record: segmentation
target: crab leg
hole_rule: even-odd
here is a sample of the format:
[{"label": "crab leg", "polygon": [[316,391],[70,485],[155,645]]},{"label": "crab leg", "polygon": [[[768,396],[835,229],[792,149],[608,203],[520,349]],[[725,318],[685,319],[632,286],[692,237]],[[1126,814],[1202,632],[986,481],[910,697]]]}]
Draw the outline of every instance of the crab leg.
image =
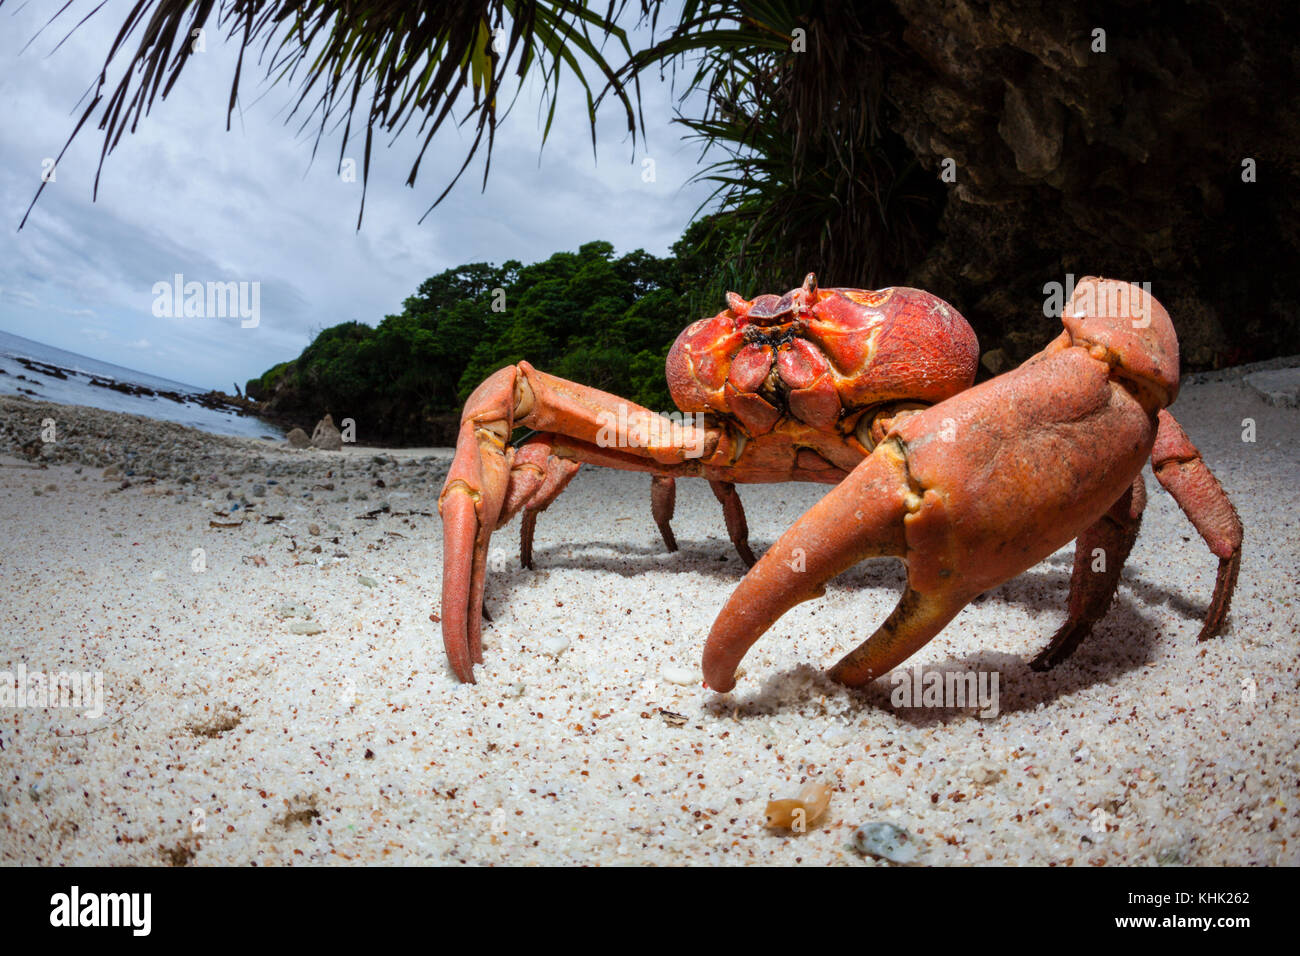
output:
[{"label": "crab leg", "polygon": [[[730,539],[747,567],[753,567],[756,560],[748,543],[748,527],[742,503],[734,483],[721,480],[709,480],[710,486],[724,510],[724,516]],[[675,504],[675,478],[668,475],[656,475],[652,480],[651,496],[652,514],[668,551],[675,552],[678,547],[671,525]]]},{"label": "crab leg", "polygon": [[748,542],[748,529],[742,502],[733,483],[722,481],[709,481],[710,486],[718,500],[723,506],[725,523],[732,542],[746,566],[753,567],[756,561]]},{"label": "crab leg", "polygon": [[1243,529],[1237,513],[1218,482],[1203,461],[1199,452],[1173,417],[1165,409],[1159,412],[1157,436],[1151,457],[1153,469],[1162,486],[1171,494],[1205,541],[1212,553],[1220,558],[1213,595],[1198,641],[1208,640],[1218,633],[1227,617],[1239,570]]},{"label": "crab leg", "polygon": [[[540,468],[543,477],[539,485],[524,504],[524,513],[521,522],[520,557],[522,566],[529,569],[533,567],[532,552],[537,516],[555,500],[581,468],[578,462],[561,458],[555,455],[549,440],[552,436],[534,436],[520,450],[516,460],[527,455],[531,461],[535,456],[545,459]],[[500,519],[498,526],[504,526],[513,516],[513,512],[509,512]]]},{"label": "crab leg", "polygon": [[1067,621],[1058,630],[1046,648],[1029,663],[1032,670],[1041,671],[1051,669],[1069,657],[1108,610],[1117,588],[1123,566],[1136,540],[1146,502],[1145,484],[1140,474],[1132,485],[1104,516],[1086,530],[1077,540],[1070,590]]},{"label": "crab leg", "polygon": [[669,552],[677,552],[678,546],[670,524],[675,508],[675,480],[672,476],[656,475],[652,479],[651,495],[652,515]]}]

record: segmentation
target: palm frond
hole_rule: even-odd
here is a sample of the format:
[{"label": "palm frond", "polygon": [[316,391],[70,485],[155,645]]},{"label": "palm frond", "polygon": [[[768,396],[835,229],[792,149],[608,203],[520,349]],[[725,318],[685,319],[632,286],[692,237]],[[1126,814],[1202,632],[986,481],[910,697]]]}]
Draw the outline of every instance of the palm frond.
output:
[{"label": "palm frond", "polygon": [[[789,282],[813,270],[827,283],[872,286],[895,281],[919,258],[942,201],[942,186],[921,176],[911,153],[885,122],[890,108],[884,79],[903,57],[895,42],[901,31],[897,13],[887,4],[870,5],[843,0],[686,0],[678,26],[666,39],[631,58],[620,80],[654,68],[692,68],[682,98],[703,92],[707,106],[703,114],[676,118],[702,146],[701,157],[722,155],[698,171],[696,178],[717,186],[695,215],[712,206],[744,228],[732,231],[732,270],[753,279],[752,291],[770,291],[761,282]],[[803,40],[804,51],[796,52],[796,38]]]},{"label": "palm frond", "polygon": [[[105,160],[128,130],[133,132],[159,95],[166,99],[194,52],[193,38],[210,27],[240,47],[227,105],[227,128],[238,104],[245,54],[260,41],[259,63],[266,61],[267,80],[300,82],[289,117],[304,114],[304,127],[319,119],[313,157],[332,117],[342,114],[345,124],[340,157],[341,167],[358,107],[364,111],[365,141],[358,229],[363,215],[375,129],[396,135],[416,116],[423,139],[406,181],[414,186],[421,161],[437,133],[459,112],[461,125],[473,124],[474,136],[462,166],[424,214],[439,206],[486,142],[484,183],[489,172],[491,152],[499,122],[498,98],[512,68],[517,80],[516,97],[530,71],[539,71],[550,107],[542,142],[549,132],[562,73],[571,72],[585,92],[594,145],[597,98],[584,71],[592,67],[605,77],[604,90],[621,105],[633,140],[643,127],[627,83],[607,60],[604,47],[608,40],[629,59],[632,54],[625,31],[617,24],[628,0],[610,0],[604,12],[593,10],[587,0],[464,0],[458,3],[399,0],[272,0],[135,0],[111,44],[87,105],[58,158],[96,113],[104,136],[93,190],[96,197]],[[657,19],[659,0],[638,0],[641,18]],[[126,62],[116,83],[110,83],[109,73],[120,54]],[[69,35],[104,7],[101,1],[73,26]],[[46,30],[76,3],[69,0],[49,19]],[[503,53],[493,44],[496,30],[507,38]],[[23,218],[24,224],[44,188],[42,184]]]}]

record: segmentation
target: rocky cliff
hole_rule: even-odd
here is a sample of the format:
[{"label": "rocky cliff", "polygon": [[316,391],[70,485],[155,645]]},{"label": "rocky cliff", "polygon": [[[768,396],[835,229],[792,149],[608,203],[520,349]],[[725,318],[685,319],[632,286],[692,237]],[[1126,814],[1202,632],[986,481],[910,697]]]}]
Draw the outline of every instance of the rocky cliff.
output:
[{"label": "rocky cliff", "polygon": [[949,185],[937,238],[908,281],[917,286],[944,289],[973,321],[986,350],[1003,349],[991,364],[1017,363],[1047,342],[1056,320],[1025,314],[1024,302],[1045,300],[1044,285],[1092,273],[1147,282],[1176,319],[1186,368],[1212,368],[1300,350],[1297,324],[1300,253],[1300,117],[1296,34],[1287,24],[1289,5],[1258,2],[1103,2],[1078,6],[1023,0],[895,0],[905,52],[889,75],[888,95],[899,108],[892,124],[919,159]]}]

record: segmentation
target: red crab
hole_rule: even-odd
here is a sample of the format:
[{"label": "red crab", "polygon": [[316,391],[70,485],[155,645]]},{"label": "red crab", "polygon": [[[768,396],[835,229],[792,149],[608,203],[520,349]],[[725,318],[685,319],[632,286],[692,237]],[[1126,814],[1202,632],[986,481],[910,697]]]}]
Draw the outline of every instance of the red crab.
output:
[{"label": "red crab", "polygon": [[[729,292],[727,310],[686,327],[669,352],[666,371],[672,397],[683,414],[674,421],[616,396],[539,372],[526,362],[495,372],[472,393],[463,412],[455,456],[438,502],[445,530],[441,628],[450,665],[459,680],[473,682],[473,663],[481,663],[481,615],[490,534],[522,510],[521,559],[529,568],[536,517],[559,495],[583,462],[652,474],[652,514],[670,551],[676,548],[671,528],[676,476],[704,477],[722,504],[729,536],[747,564],[755,564],[736,483],[810,481],[837,484],[855,471],[892,428],[918,410],[970,388],[979,356],[975,334],[957,310],[928,292],[904,287],[879,290],[819,289],[811,273],[800,288],[747,301]],[[516,447],[509,440],[519,426],[538,430]]]}]

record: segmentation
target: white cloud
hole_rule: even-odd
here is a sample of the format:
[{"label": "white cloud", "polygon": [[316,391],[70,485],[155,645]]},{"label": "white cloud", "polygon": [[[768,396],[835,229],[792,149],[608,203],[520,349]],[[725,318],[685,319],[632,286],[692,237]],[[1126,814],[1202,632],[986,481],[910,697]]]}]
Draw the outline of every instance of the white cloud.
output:
[{"label": "white cloud", "polygon": [[[662,256],[683,229],[709,187],[682,185],[699,166],[697,147],[681,143],[667,86],[642,81],[648,143],[633,158],[622,117],[614,108],[601,112],[595,163],[582,97],[565,96],[540,157],[535,90],[523,94],[498,135],[488,187],[481,193],[482,159],[477,160],[440,208],[417,222],[458,168],[469,140],[452,126],[426,154],[415,189],[403,186],[419,138],[409,134],[389,149],[374,149],[363,230],[355,231],[361,184],[343,182],[335,173],[340,140],[326,138],[312,164],[310,137],[283,122],[292,87],[274,87],[265,95],[256,75],[246,86],[229,133],[225,132],[225,106],[237,51],[209,31],[206,53],[193,59],[175,88],[119,145],[104,167],[98,203],[90,199],[103,136],[91,121],[65,155],[22,232],[12,236],[0,261],[0,327],[74,351],[86,341],[86,315],[107,326],[95,357],[201,386],[230,387],[299,352],[314,329],[354,319],[374,324],[394,312],[425,278],[465,262],[534,261],[599,238],[612,242],[620,253],[640,247]],[[14,229],[40,183],[41,160],[58,153],[80,114],[74,107],[99,67],[125,10],[111,4],[78,29],[55,54],[45,56],[89,7],[76,4],[22,56],[18,53],[49,16],[32,5],[5,11],[0,43],[0,229]],[[178,273],[200,281],[260,281],[262,323],[247,331],[217,322],[175,322],[153,318],[151,286]],[[656,183],[641,182],[642,155],[656,159]],[[139,341],[152,341],[168,360],[138,355]],[[359,158],[364,134],[347,148]]]}]

